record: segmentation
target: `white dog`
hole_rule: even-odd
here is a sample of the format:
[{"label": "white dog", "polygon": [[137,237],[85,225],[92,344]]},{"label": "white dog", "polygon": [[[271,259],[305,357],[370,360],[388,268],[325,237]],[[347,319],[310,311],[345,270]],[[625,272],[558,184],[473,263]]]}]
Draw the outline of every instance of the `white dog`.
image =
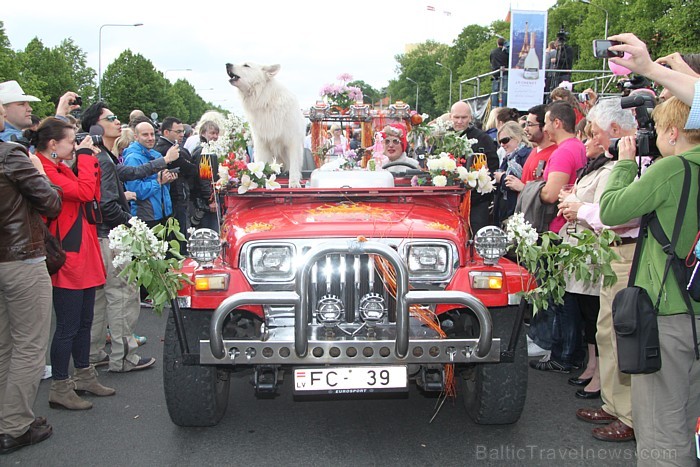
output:
[{"label": "white dog", "polygon": [[289,187],[300,187],[301,169],[303,162],[304,119],[297,98],[287,89],[273,79],[280,69],[280,65],[262,66],[247,62],[241,65],[226,64],[227,72],[230,78],[229,82],[239,89],[245,113],[252,129],[256,161],[271,163],[276,162],[283,164],[283,170],[289,171]]}]

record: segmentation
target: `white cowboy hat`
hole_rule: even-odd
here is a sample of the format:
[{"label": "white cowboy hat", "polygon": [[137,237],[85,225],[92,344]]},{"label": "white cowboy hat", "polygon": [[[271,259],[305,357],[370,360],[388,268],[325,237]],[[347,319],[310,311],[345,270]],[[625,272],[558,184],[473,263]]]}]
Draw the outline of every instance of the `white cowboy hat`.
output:
[{"label": "white cowboy hat", "polygon": [[13,80],[0,83],[0,103],[7,104],[17,102],[32,102],[41,101],[37,97],[25,94],[19,84]]}]

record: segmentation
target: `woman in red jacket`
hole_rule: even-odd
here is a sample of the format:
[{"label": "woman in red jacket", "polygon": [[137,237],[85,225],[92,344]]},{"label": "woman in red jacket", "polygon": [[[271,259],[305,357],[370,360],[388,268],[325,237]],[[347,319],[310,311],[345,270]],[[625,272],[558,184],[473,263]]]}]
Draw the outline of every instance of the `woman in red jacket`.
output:
[{"label": "woman in red jacket", "polygon": [[[53,303],[56,316],[56,327],[51,346],[52,382],[49,398],[50,407],[59,406],[74,410],[91,409],[92,403],[80,398],[74,390],[85,391],[101,396],[113,395],[116,390],[100,385],[96,379],[97,373],[89,361],[90,333],[93,316],[95,288],[105,283],[105,274],[95,225],[88,222],[84,214],[84,204],[100,197],[100,171],[98,161],[94,155],[92,142],[89,136],[79,145],[75,144],[75,130],[71,124],[56,118],[48,118],[43,120],[37,130],[29,132],[30,140],[37,149],[37,154],[50,181],[59,187],[62,194],[63,204],[59,216],[50,226],[50,232],[60,240],[67,257],[65,264],[58,272],[51,276],[53,288]],[[77,148],[77,176],[65,162],[74,158]],[[76,371],[72,380],[68,373],[71,354]]]}]

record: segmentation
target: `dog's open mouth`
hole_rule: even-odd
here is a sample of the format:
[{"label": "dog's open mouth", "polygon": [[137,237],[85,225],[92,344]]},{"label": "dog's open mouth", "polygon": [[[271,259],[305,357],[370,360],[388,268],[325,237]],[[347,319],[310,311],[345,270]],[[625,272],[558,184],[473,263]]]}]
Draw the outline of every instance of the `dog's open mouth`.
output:
[{"label": "dog's open mouth", "polygon": [[229,64],[226,65],[227,71],[227,73],[230,78],[230,82],[235,82],[239,80],[240,76],[234,73],[233,70],[233,65]]}]

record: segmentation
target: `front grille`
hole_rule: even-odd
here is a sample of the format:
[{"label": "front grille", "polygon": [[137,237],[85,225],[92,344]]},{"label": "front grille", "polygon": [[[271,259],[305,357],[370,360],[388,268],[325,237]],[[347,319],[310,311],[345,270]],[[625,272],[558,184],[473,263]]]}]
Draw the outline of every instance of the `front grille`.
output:
[{"label": "front grille", "polygon": [[389,292],[385,284],[385,280],[381,273],[376,268],[374,255],[331,254],[320,260],[313,266],[311,274],[311,287],[309,291],[309,300],[314,308],[322,297],[331,295],[340,299],[344,306],[345,312],[344,321],[350,323],[359,321],[359,307],[361,299],[370,293],[376,294],[384,299],[385,307],[389,312],[388,318],[390,322],[395,322],[396,316],[396,300]]}]

